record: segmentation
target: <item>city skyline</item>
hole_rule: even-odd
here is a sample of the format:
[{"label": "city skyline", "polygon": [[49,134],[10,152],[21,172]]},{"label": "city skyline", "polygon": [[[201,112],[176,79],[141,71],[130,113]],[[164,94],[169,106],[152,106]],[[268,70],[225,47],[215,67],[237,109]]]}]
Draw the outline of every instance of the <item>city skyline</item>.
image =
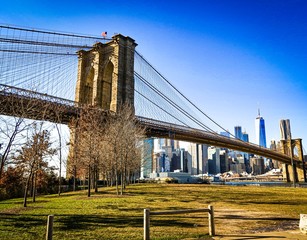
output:
[{"label": "city skyline", "polygon": [[306,17],[307,5],[306,1],[259,1],[255,2],[218,0],[213,2],[190,1],[188,5],[181,1],[150,1],[146,2],[138,1],[89,1],[85,6],[80,0],[73,3],[55,1],[51,3],[29,1],[4,1],[0,10],[0,22],[22,26],[98,35],[106,31],[109,38],[115,33],[128,35],[135,39],[138,44],[137,51],[143,55],[170,81],[199,107],[231,133],[234,126],[239,125],[249,133],[250,142],[255,142],[254,120],[259,106],[266,121],[267,141],[280,139],[279,120],[284,119],[291,119],[292,138],[303,138],[303,146],[307,147],[307,133],[304,129],[307,121],[306,105],[307,99],[306,93],[307,85],[305,78],[307,72],[305,43],[307,39]]}]

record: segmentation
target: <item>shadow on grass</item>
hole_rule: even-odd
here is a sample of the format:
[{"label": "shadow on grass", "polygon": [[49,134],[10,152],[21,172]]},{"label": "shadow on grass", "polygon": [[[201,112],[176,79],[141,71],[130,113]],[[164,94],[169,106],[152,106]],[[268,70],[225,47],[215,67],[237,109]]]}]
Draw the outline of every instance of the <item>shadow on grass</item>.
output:
[{"label": "shadow on grass", "polygon": [[[55,221],[60,223],[59,230],[69,230],[80,229],[78,230],[93,228],[102,227],[123,228],[132,227],[143,228],[143,217],[132,217],[124,216],[112,217],[108,216],[86,215],[58,215],[55,217]],[[183,219],[161,218],[158,219],[152,218],[150,220],[152,226],[176,227],[187,228],[193,227],[195,225],[192,223],[188,223]]]},{"label": "shadow on grass", "polygon": [[33,227],[37,227],[39,225],[45,225],[47,221],[47,217],[46,216],[32,215],[27,215],[7,214],[1,214],[0,219],[0,225],[3,226],[11,226],[15,228],[19,228],[28,229]]},{"label": "shadow on grass", "polygon": [[[23,202],[24,204],[23,200],[16,201],[15,199],[14,201],[8,200],[4,200],[2,203],[0,200],[0,204],[13,205],[18,205],[23,206]],[[50,201],[47,200],[38,199],[33,203],[32,200],[32,199],[28,199],[27,203],[28,205],[37,203],[45,203]]]}]

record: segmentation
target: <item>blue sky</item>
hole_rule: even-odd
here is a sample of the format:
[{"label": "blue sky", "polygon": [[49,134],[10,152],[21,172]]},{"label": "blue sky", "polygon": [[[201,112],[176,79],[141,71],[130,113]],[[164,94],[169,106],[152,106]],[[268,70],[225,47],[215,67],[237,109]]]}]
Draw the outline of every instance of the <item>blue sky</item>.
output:
[{"label": "blue sky", "polygon": [[279,120],[288,118],[291,122],[292,134],[293,138],[303,138],[303,145],[307,151],[307,61],[307,0],[198,0],[182,1],[168,0],[140,1],[136,0],[124,1],[92,1],[57,1],[10,0],[2,1],[0,9],[0,23],[69,32],[99,35],[106,30],[110,37],[114,33],[120,33],[134,38],[138,44],[137,50],[172,83],[205,112],[232,133],[235,125],[239,125],[249,133],[251,142],[255,141],[255,130],[254,123],[259,107],[266,122],[267,141],[279,139]]}]

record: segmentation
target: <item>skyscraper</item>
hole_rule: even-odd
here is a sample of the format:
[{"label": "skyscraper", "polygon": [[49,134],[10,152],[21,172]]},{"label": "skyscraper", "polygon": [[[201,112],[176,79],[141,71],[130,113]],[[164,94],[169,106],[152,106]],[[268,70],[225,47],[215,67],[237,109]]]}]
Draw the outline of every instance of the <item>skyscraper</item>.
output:
[{"label": "skyscraper", "polygon": [[246,142],[249,142],[249,135],[245,132],[243,132],[242,135],[242,140]]},{"label": "skyscraper", "polygon": [[240,126],[235,126],[235,137],[242,140],[242,127]]},{"label": "skyscraper", "polygon": [[255,121],[256,139],[256,144],[260,145],[258,146],[266,147],[266,139],[265,126],[265,122],[263,118],[263,117],[260,116],[260,111],[258,108],[258,116],[257,116]]},{"label": "skyscraper", "polygon": [[280,128],[281,138],[282,140],[286,140],[290,139],[291,136],[290,121],[289,119],[283,120],[284,119],[280,120]]}]

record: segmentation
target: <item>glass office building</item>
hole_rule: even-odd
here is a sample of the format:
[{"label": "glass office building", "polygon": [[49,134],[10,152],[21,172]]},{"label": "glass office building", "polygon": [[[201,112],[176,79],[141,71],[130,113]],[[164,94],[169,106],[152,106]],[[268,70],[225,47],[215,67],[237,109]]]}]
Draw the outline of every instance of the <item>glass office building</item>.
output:
[{"label": "glass office building", "polygon": [[241,139],[242,140],[243,139],[242,132],[242,127],[240,126],[235,126],[235,136],[237,139]]},{"label": "glass office building", "polygon": [[265,122],[263,118],[263,117],[260,116],[260,112],[258,109],[258,115],[255,121],[256,137],[256,144],[260,145],[258,146],[266,147],[266,139],[265,126]]}]

